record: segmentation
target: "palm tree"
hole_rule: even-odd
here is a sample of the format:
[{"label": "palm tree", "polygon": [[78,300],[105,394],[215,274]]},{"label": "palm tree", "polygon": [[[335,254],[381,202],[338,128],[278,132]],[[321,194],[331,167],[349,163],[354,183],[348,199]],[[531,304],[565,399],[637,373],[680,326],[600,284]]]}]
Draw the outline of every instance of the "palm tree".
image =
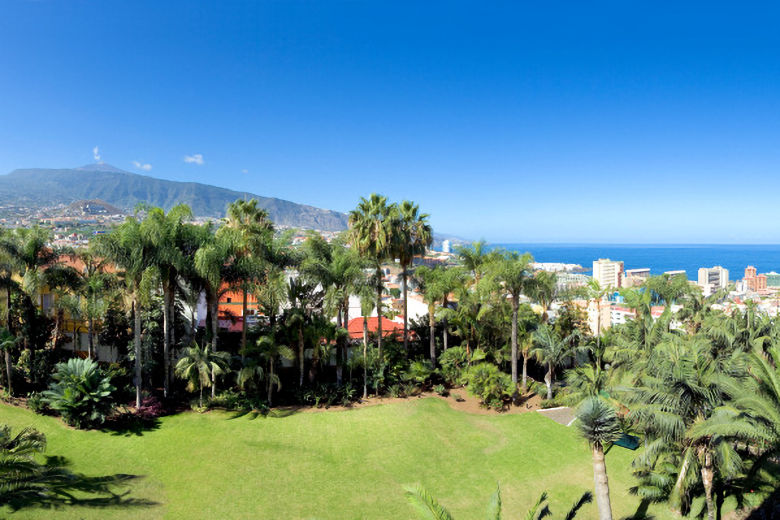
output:
[{"label": "palm tree", "polygon": [[532,351],[532,355],[536,357],[538,361],[547,365],[548,369],[545,377],[545,381],[547,388],[547,399],[553,399],[552,388],[554,381],[555,369],[573,356],[574,350],[572,343],[574,338],[574,334],[561,338],[550,325],[545,324],[534,333],[534,342],[535,346]]},{"label": "palm tree", "polygon": [[313,283],[309,283],[301,277],[289,279],[287,287],[287,299],[289,307],[285,311],[284,322],[290,329],[298,348],[299,382],[299,386],[303,386],[305,370],[305,330],[312,322],[313,310],[321,305],[322,294]]},{"label": "palm tree", "polygon": [[147,234],[143,232],[139,221],[134,217],[128,217],[125,222],[113,229],[111,233],[104,235],[99,235],[95,243],[96,252],[114,263],[124,271],[124,277],[128,287],[134,318],[134,337],[136,408],[141,408],[142,372],[141,329],[141,303],[147,296],[141,288],[147,285],[143,282],[149,278],[154,259],[154,245],[147,239]]},{"label": "palm tree", "polygon": [[0,331],[0,350],[2,350],[4,354],[4,361],[6,372],[6,383],[7,381],[6,389],[9,396],[13,396],[12,378],[13,380],[13,369],[11,357],[11,350],[16,346],[18,339],[6,328],[2,328]]},{"label": "palm tree", "polygon": [[471,272],[474,280],[474,285],[478,285],[481,278],[484,273],[484,269],[491,257],[491,253],[487,250],[487,244],[483,241],[473,242],[470,246],[457,247],[456,251],[461,263],[466,270]]},{"label": "palm tree", "polygon": [[646,432],[647,440],[645,452],[639,461],[646,465],[652,465],[653,459],[666,452],[671,452],[679,462],[676,481],[671,496],[672,506],[676,509],[684,500],[689,486],[696,481],[689,471],[700,464],[702,475],[702,483],[708,496],[708,508],[711,504],[713,465],[717,465],[725,475],[737,470],[734,461],[738,459],[730,443],[722,442],[723,438],[713,434],[712,430],[701,430],[703,423],[713,424],[716,410],[725,402],[722,389],[723,373],[710,354],[712,347],[706,339],[700,336],[670,335],[655,348],[648,362],[647,370],[640,376],[638,385],[627,392],[626,399],[631,411],[629,415]]},{"label": "palm tree", "polygon": [[171,347],[175,342],[173,338],[175,293],[179,274],[186,269],[185,265],[188,261],[187,252],[183,246],[183,239],[185,232],[185,220],[192,218],[192,210],[185,204],[179,204],[171,209],[167,214],[160,208],[153,208],[149,210],[142,224],[143,229],[147,236],[147,240],[153,245],[153,256],[152,265],[158,271],[163,297],[163,321],[164,397],[168,398],[170,385],[171,369]]},{"label": "palm tree", "polygon": [[534,260],[529,253],[521,255],[516,252],[504,252],[498,259],[490,264],[490,271],[500,290],[510,298],[512,309],[511,340],[511,371],[515,394],[517,393],[518,373],[518,320],[519,302],[521,294],[529,287],[530,265]]},{"label": "palm tree", "polygon": [[533,300],[537,302],[541,308],[541,314],[542,322],[545,323],[548,321],[548,311],[557,294],[557,274],[546,271],[538,271],[529,281],[527,289],[528,296]]},{"label": "palm tree", "polygon": [[197,383],[199,390],[199,407],[203,408],[203,388],[212,385],[214,374],[221,375],[227,368],[229,356],[226,352],[215,352],[210,350],[208,344],[201,347],[194,343],[192,347],[187,348],[184,355],[177,363],[175,368],[175,372],[177,376],[187,381],[193,388]]},{"label": "palm tree", "polygon": [[[325,309],[331,316],[335,315],[338,329],[347,329],[349,322],[349,299],[351,295],[356,293],[365,280],[362,260],[358,254],[339,240],[329,243],[316,233],[309,236],[304,245],[305,254],[301,264],[301,272],[305,275],[321,285],[324,291]],[[347,347],[348,337],[342,332],[337,335],[337,384],[341,384],[344,365],[347,357]]]},{"label": "palm tree", "polygon": [[436,359],[435,336],[435,312],[437,303],[443,301],[446,297],[448,287],[445,286],[446,268],[439,266],[432,268],[426,266],[422,266],[416,270],[416,276],[418,280],[418,284],[424,300],[428,307],[429,331],[429,354],[431,362],[435,367]]},{"label": "palm tree", "polygon": [[[231,262],[234,254],[234,242],[223,234],[212,234],[210,225],[206,224],[202,243],[195,254],[194,261],[195,272],[201,279],[205,291],[207,304],[211,323],[209,328],[212,352],[217,352],[219,332],[219,301],[224,289],[222,284],[230,279],[232,275],[236,273]],[[211,388],[212,399],[216,392],[216,376],[219,374],[215,371],[212,375]]]},{"label": "palm tree", "polygon": [[349,217],[350,237],[353,247],[365,258],[372,263],[376,273],[376,311],[379,318],[378,325],[378,358],[382,360],[382,294],[383,290],[382,277],[382,263],[391,255],[392,237],[393,227],[397,212],[394,204],[388,205],[386,197],[374,193],[367,199],[362,197],[356,209],[350,212]]},{"label": "palm tree", "polygon": [[363,332],[362,339],[363,349],[362,353],[363,363],[363,399],[367,399],[368,395],[367,389],[368,387],[367,381],[368,367],[368,360],[367,355],[369,335],[368,321],[368,317],[372,311],[374,306],[373,297],[374,283],[372,279],[367,279],[362,286],[358,287],[358,293],[360,300],[362,319],[363,317]]},{"label": "palm tree", "polygon": [[601,399],[593,397],[586,400],[579,409],[577,416],[577,424],[580,432],[590,446],[592,451],[596,500],[598,507],[600,520],[612,520],[612,515],[609,488],[604,452],[604,446],[617,440],[622,435],[615,410]]},{"label": "palm tree", "polygon": [[398,258],[402,269],[404,314],[403,333],[404,350],[408,353],[408,312],[407,297],[409,270],[415,256],[423,255],[433,241],[433,232],[428,220],[429,215],[420,213],[418,205],[405,199],[397,207],[397,216],[392,235],[392,245],[393,255]]},{"label": "palm tree", "polygon": [[273,407],[273,391],[274,385],[279,391],[281,388],[281,380],[275,372],[275,368],[278,361],[282,359],[291,360],[295,360],[295,355],[292,349],[275,341],[274,337],[270,335],[258,338],[255,349],[251,352],[257,355],[260,361],[267,363],[268,368],[267,385],[268,405]]},{"label": "palm tree", "polygon": [[[405,494],[411,506],[417,511],[419,518],[426,520],[454,520],[452,514],[437,501],[423,486],[405,486]],[[550,516],[552,512],[546,504],[547,498],[547,493],[543,492],[535,504],[531,506],[524,516],[525,520],[541,520]],[[502,520],[502,504],[499,485],[489,500],[486,515],[487,520]],[[565,516],[565,520],[573,520],[581,508],[592,500],[591,494],[587,491],[574,504]]]},{"label": "palm tree", "polygon": [[220,229],[220,233],[229,233],[233,235],[238,259],[241,263],[244,271],[240,278],[239,285],[242,291],[242,314],[241,347],[242,352],[246,347],[246,336],[247,298],[254,281],[259,278],[265,261],[268,244],[272,238],[274,230],[273,224],[266,210],[258,207],[258,201],[254,198],[248,201],[239,199],[230,204],[227,209],[227,215],[224,226]]}]

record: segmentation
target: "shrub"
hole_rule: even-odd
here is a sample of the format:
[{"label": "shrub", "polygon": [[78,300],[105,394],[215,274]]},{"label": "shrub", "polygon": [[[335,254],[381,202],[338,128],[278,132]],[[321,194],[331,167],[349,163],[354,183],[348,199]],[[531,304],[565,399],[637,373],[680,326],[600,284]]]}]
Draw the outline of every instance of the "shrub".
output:
[{"label": "shrub", "polygon": [[440,355],[439,359],[442,375],[447,382],[452,385],[459,384],[462,376],[462,372],[466,367],[468,363],[468,355],[465,348],[461,346],[449,348]]},{"label": "shrub", "polygon": [[49,408],[43,397],[41,393],[37,392],[33,392],[28,396],[27,403],[28,408],[35,413],[41,415],[46,414],[49,410]]},{"label": "shrub", "polygon": [[404,380],[410,383],[415,383],[416,385],[423,386],[430,381],[431,378],[434,373],[434,368],[429,360],[421,361],[417,360],[410,363],[409,368],[403,375]]},{"label": "shrub", "polygon": [[434,386],[433,391],[442,396],[446,397],[449,393],[447,389],[444,385],[439,384],[439,385]]},{"label": "shrub", "polygon": [[48,390],[42,393],[43,399],[53,410],[61,415],[67,424],[80,428],[87,428],[103,423],[113,408],[112,392],[116,389],[111,385],[110,380],[92,359],[73,358],[64,363],[57,364]]},{"label": "shrub", "polygon": [[464,376],[467,383],[470,393],[480,398],[485,405],[496,409],[503,409],[504,400],[510,397],[513,391],[513,385],[510,376],[502,371],[496,366],[490,363],[481,363],[469,367]]},{"label": "shrub", "polygon": [[452,393],[451,395],[457,402],[461,402],[464,401],[462,397],[459,393]]},{"label": "shrub", "polygon": [[421,391],[420,387],[415,384],[416,383],[408,382],[404,384],[403,383],[402,388],[403,394],[408,397],[415,396],[413,395],[418,395]]},{"label": "shrub", "polygon": [[391,385],[388,389],[390,395],[395,398],[404,396],[404,394],[402,386],[398,384],[393,384],[395,385]]},{"label": "shrub", "polygon": [[540,406],[542,409],[546,409],[553,408],[560,406],[560,403],[554,398],[552,399],[544,399],[540,402]]}]

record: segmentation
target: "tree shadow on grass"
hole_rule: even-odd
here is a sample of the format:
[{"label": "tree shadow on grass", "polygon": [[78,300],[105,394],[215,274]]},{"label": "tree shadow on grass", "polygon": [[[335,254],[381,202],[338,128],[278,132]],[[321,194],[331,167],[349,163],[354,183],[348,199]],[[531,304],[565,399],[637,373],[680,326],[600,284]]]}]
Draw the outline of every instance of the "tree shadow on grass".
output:
[{"label": "tree shadow on grass", "polygon": [[94,477],[72,472],[68,468],[69,462],[66,458],[58,456],[46,457],[46,462],[35,473],[22,481],[10,483],[6,486],[0,487],[0,507],[6,505],[13,511],[36,508],[45,509],[55,509],[74,506],[97,508],[119,507],[126,508],[147,508],[157,506],[157,502],[132,497],[130,489],[125,489],[142,476],[122,474]]},{"label": "tree shadow on grass", "polygon": [[105,423],[101,429],[102,432],[117,436],[124,436],[128,437],[135,436],[142,436],[147,432],[158,430],[160,428],[161,422],[158,417],[147,417],[129,412],[125,412],[112,417]]},{"label": "tree shadow on grass", "polygon": [[234,411],[228,420],[235,420],[243,417],[247,417],[251,420],[255,420],[259,417],[266,418],[282,418],[291,416],[295,414],[299,413],[301,407],[284,407],[282,408],[274,408],[265,411],[257,410],[244,410]]}]

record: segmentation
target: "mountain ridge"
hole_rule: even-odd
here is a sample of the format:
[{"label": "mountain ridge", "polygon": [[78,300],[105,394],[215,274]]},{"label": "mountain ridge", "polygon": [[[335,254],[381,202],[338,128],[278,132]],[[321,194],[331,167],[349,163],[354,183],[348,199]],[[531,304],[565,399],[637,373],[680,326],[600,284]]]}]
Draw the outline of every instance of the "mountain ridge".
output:
[{"label": "mountain ridge", "polygon": [[223,217],[228,203],[240,198],[256,198],[259,206],[267,210],[272,220],[278,225],[332,231],[347,229],[347,214],[277,198],[242,192],[203,183],[166,180],[122,170],[105,163],[98,163],[75,168],[50,169],[34,168],[17,169],[5,175],[0,175],[0,204],[51,206],[83,200],[99,199],[130,212],[141,201],[167,210],[179,203],[186,203],[192,208],[194,215],[202,217]]}]

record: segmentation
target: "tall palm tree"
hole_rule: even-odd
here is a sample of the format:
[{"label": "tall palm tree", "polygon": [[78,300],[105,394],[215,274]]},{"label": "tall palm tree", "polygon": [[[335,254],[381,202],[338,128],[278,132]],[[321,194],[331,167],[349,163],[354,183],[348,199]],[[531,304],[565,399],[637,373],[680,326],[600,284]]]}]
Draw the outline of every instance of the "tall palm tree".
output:
[{"label": "tall palm tree", "polygon": [[447,297],[447,288],[445,284],[446,270],[443,266],[438,266],[431,268],[426,266],[422,266],[416,270],[415,274],[423,299],[428,306],[429,332],[429,354],[431,362],[435,367],[436,359],[435,336],[435,327],[436,323],[435,318],[436,305]]},{"label": "tall palm tree", "polygon": [[128,217],[124,222],[105,235],[99,235],[95,243],[96,252],[111,261],[124,271],[124,277],[127,287],[134,317],[134,339],[136,404],[137,409],[141,407],[142,375],[141,326],[141,302],[149,297],[142,288],[148,285],[144,282],[149,279],[151,269],[154,264],[154,246],[143,231],[140,223],[136,217]]},{"label": "tall palm tree", "polygon": [[[305,253],[301,265],[301,272],[305,275],[321,285],[324,291],[325,309],[330,315],[336,317],[336,324],[339,329],[347,329],[349,322],[349,297],[356,293],[365,280],[364,264],[362,259],[354,249],[348,248],[340,239],[328,244],[320,235],[311,235],[304,244]],[[341,384],[344,364],[346,364],[348,336],[342,332],[337,335],[337,384]]]},{"label": "tall palm tree", "polygon": [[159,273],[160,286],[162,290],[163,300],[163,337],[164,397],[168,397],[170,389],[171,367],[171,346],[176,342],[173,340],[175,295],[179,274],[187,269],[185,265],[189,260],[186,249],[182,246],[185,233],[185,221],[192,218],[192,210],[185,204],[180,204],[170,209],[167,215],[162,208],[153,208],[149,209],[142,225],[148,241],[153,245],[153,266]]},{"label": "tall palm tree", "polygon": [[11,357],[11,350],[16,346],[18,339],[6,328],[2,328],[0,331],[0,350],[2,350],[4,354],[4,361],[6,372],[6,389],[9,396],[13,396],[13,387],[12,383],[13,375],[13,369]]},{"label": "tall palm tree", "polygon": [[555,375],[555,369],[560,366],[574,355],[575,351],[573,347],[574,334],[563,338],[549,325],[545,324],[534,333],[534,346],[532,353],[538,361],[546,365],[548,369],[545,377],[545,381],[547,388],[547,399],[553,399],[552,388],[554,383]]},{"label": "tall palm tree", "polygon": [[590,446],[592,452],[596,501],[598,506],[600,520],[612,520],[612,515],[608,479],[604,453],[604,446],[617,440],[622,435],[615,410],[608,404],[599,398],[593,397],[586,400],[578,410],[577,419],[577,425],[580,432]]},{"label": "tall palm tree", "polygon": [[273,236],[274,226],[266,210],[258,207],[258,202],[255,198],[248,200],[238,199],[228,206],[225,224],[218,232],[233,234],[236,247],[237,259],[243,268],[239,282],[239,286],[242,292],[242,313],[241,346],[242,352],[246,347],[246,339],[247,328],[246,324],[248,291],[260,277],[266,260],[268,245]]},{"label": "tall palm tree", "polygon": [[203,388],[212,384],[214,374],[221,375],[227,368],[229,356],[226,352],[215,352],[210,350],[208,344],[201,347],[195,344],[186,349],[184,356],[180,358],[176,365],[175,370],[176,375],[185,380],[193,387],[197,384],[199,391],[199,406],[203,408]]},{"label": "tall palm tree", "polygon": [[461,263],[466,270],[471,272],[475,285],[479,284],[481,278],[484,273],[485,268],[491,257],[486,242],[482,241],[472,243],[470,246],[457,247],[456,251]]},{"label": "tall palm tree", "polygon": [[511,374],[515,394],[517,393],[518,373],[518,314],[521,294],[528,289],[531,272],[530,267],[533,259],[529,253],[521,255],[516,252],[504,252],[496,261],[490,263],[490,273],[498,285],[501,292],[510,298],[512,310],[511,337]]},{"label": "tall palm tree", "polygon": [[375,270],[377,282],[376,287],[376,308],[378,319],[378,358],[382,360],[382,294],[383,290],[382,277],[382,263],[389,258],[391,253],[393,228],[397,213],[396,206],[388,203],[386,197],[373,193],[368,199],[362,198],[356,208],[350,212],[349,217],[350,239],[353,246],[366,260],[372,263]]},{"label": "tall palm tree", "polygon": [[374,307],[373,296],[374,288],[374,284],[370,278],[364,281],[364,284],[358,287],[358,295],[360,300],[361,312],[363,320],[362,348],[363,368],[363,399],[368,398],[368,345],[369,337],[368,318]]},{"label": "tall palm tree", "polygon": [[285,345],[280,344],[271,334],[266,336],[262,336],[257,340],[254,348],[249,354],[256,355],[261,363],[266,362],[268,369],[267,376],[263,375],[267,382],[267,387],[268,405],[273,407],[273,390],[275,386],[277,390],[281,390],[281,380],[276,373],[276,365],[281,359],[290,360],[295,360],[295,355],[292,349]]},{"label": "tall palm tree", "polygon": [[[228,283],[236,272],[231,261],[235,253],[235,243],[223,234],[212,234],[210,225],[206,225],[202,243],[195,253],[194,262],[195,271],[201,279],[205,291],[207,304],[211,323],[209,328],[212,352],[217,352],[219,333],[219,301],[224,289],[223,284]],[[218,374],[216,371],[212,373],[211,394],[214,398],[216,391],[216,378]]]},{"label": "tall palm tree", "polygon": [[397,207],[397,216],[392,235],[392,245],[393,255],[398,259],[402,269],[403,291],[403,311],[404,315],[403,334],[404,350],[408,353],[408,310],[407,299],[409,271],[415,257],[424,254],[433,241],[433,233],[432,228],[428,222],[429,215],[421,213],[418,205],[405,199]]},{"label": "tall palm tree", "polygon": [[314,310],[320,306],[322,301],[322,294],[314,283],[310,283],[302,277],[295,277],[288,280],[287,291],[287,300],[289,307],[285,309],[284,322],[290,329],[298,350],[297,357],[299,369],[299,386],[303,386],[305,371],[305,329],[312,324]]}]

